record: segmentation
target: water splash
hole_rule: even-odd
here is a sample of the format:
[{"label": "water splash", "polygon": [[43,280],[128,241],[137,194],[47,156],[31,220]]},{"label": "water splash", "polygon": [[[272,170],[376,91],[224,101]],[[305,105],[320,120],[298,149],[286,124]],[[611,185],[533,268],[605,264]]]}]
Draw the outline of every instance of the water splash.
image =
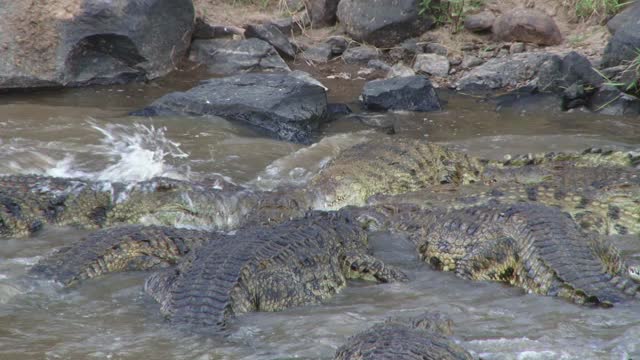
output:
[{"label": "water splash", "polygon": [[98,125],[96,119],[87,120],[90,131],[98,133],[101,137],[97,144],[81,144],[50,142],[30,142],[25,139],[7,144],[0,143],[0,148],[6,149],[6,161],[0,172],[12,174],[34,174],[70,178],[82,178],[99,181],[137,182],[160,176],[184,180],[189,178],[191,172],[185,162],[179,160],[187,158],[188,154],[181,150],[180,144],[169,139],[166,135],[166,127],[157,128],[138,123],[127,125],[116,124]]},{"label": "water splash", "polygon": [[91,122],[91,127],[103,135],[102,146],[105,150],[101,153],[112,159],[113,164],[95,174],[96,180],[117,181],[138,181],[147,180],[156,176],[161,176],[179,179],[186,179],[185,173],[167,162],[168,158],[183,159],[189,156],[180,149],[180,144],[170,140],[165,135],[166,127],[156,129],[153,125],[147,126],[137,123],[133,123],[133,128],[121,125],[109,125],[103,128]]}]

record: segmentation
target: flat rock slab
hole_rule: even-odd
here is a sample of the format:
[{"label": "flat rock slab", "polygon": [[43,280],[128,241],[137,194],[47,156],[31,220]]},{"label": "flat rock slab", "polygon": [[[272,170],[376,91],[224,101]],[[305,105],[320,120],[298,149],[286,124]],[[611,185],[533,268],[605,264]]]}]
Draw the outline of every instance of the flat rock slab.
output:
[{"label": "flat rock slab", "polygon": [[189,59],[195,62],[206,64],[209,72],[213,74],[226,75],[236,74],[240,72],[261,71],[290,71],[288,66],[278,53],[275,48],[266,42],[255,38],[244,40],[224,40],[220,39],[206,40],[197,40],[192,43]]},{"label": "flat rock slab", "polygon": [[51,86],[79,86],[97,84],[117,84],[136,80],[153,79],[169,73],[184,56],[189,46],[194,25],[194,8],[191,0],[129,0],[107,1],[73,0],[0,0],[0,88],[27,88]]},{"label": "flat rock slab", "polygon": [[433,18],[428,14],[419,14],[419,0],[341,0],[338,6],[338,18],[348,34],[356,41],[365,42],[380,47],[393,47],[408,38],[418,36],[430,29],[434,24]]},{"label": "flat rock slab", "polygon": [[208,115],[220,116],[230,121],[238,121],[258,128],[279,139],[306,144],[311,142],[312,131],[325,121],[327,113],[327,100],[325,91],[322,87],[286,74],[245,74],[241,75],[204,81],[200,85],[185,92],[176,92],[165,95],[146,108],[131,115],[156,116],[183,114],[199,116]]},{"label": "flat rock slab", "polygon": [[380,56],[380,52],[377,48],[368,46],[360,46],[347,49],[342,55],[343,60],[348,64],[363,63],[368,63],[371,59],[376,59]]},{"label": "flat rock slab", "polygon": [[509,11],[498,17],[493,24],[493,32],[498,40],[505,41],[517,41],[528,42],[543,45],[556,45],[561,43],[563,39],[560,31],[556,23],[551,17],[540,11],[534,9],[518,8]]},{"label": "flat rock slab", "polygon": [[376,80],[365,83],[361,99],[365,108],[375,111],[396,110],[416,111],[423,112],[441,110],[440,101],[430,81],[425,76],[410,76],[406,77],[397,77],[385,80]]},{"label": "flat rock slab", "polygon": [[414,70],[417,72],[421,72],[436,76],[443,77],[448,76],[450,68],[450,63],[447,57],[442,55],[434,54],[418,54],[415,61],[414,66]]}]

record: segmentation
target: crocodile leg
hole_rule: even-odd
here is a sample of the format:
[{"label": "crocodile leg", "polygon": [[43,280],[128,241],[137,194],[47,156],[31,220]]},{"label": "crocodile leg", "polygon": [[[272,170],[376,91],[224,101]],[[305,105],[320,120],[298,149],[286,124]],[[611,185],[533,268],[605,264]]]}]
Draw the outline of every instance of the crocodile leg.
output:
[{"label": "crocodile leg", "polygon": [[510,237],[502,237],[497,239],[488,241],[480,244],[469,253],[457,262],[455,272],[460,277],[472,280],[482,280],[511,282],[518,260],[515,240]]},{"label": "crocodile leg", "polygon": [[408,281],[408,278],[406,274],[400,270],[392,266],[384,264],[384,262],[370,255],[356,251],[351,251],[346,253],[345,259],[343,261],[344,263],[345,273],[349,279],[358,279],[381,282],[383,283]]}]

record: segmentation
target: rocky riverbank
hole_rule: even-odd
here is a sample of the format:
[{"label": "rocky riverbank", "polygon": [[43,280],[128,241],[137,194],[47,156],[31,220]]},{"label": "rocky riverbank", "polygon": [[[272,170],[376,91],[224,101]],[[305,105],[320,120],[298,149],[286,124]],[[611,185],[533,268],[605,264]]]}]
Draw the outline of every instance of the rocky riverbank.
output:
[{"label": "rocky riverbank", "polygon": [[153,80],[183,66],[205,66],[211,77],[230,77],[205,83],[187,92],[169,94],[134,115],[153,116],[179,112],[194,115],[218,115],[255,126],[282,140],[308,143],[313,130],[324,122],[351,111],[348,107],[327,103],[326,90],[322,82],[326,78],[344,81],[372,81],[364,86],[361,107],[371,111],[401,110],[430,111],[443,109],[435,89],[449,89],[467,94],[495,95],[517,90],[518,97],[550,93],[558,98],[558,111],[589,111],[612,115],[639,116],[640,47],[640,1],[629,5],[622,12],[601,24],[572,20],[559,1],[477,1],[456,13],[418,0],[366,0],[281,1],[273,5],[231,4],[218,0],[144,1],[132,0],[99,4],[86,0],[65,0],[64,4],[52,1],[11,3],[0,23],[0,46],[5,49],[0,66],[0,89],[24,89],[114,84]]}]

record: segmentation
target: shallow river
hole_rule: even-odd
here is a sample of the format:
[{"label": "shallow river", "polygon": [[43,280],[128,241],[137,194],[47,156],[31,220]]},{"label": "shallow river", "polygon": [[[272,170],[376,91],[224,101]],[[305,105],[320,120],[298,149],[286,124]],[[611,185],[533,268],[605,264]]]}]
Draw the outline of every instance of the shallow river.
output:
[{"label": "shallow river", "polygon": [[[412,280],[405,284],[377,285],[356,282],[325,304],[272,313],[255,313],[237,318],[230,338],[222,339],[181,333],[172,329],[161,317],[158,306],[142,292],[145,273],[117,274],[87,282],[71,290],[61,290],[56,284],[24,278],[27,270],[41,257],[58,247],[78,240],[85,232],[72,229],[48,229],[32,238],[0,241],[0,359],[174,359],[282,359],[289,358],[330,359],[336,349],[349,336],[389,316],[416,314],[425,310],[440,310],[450,315],[455,322],[456,340],[482,359],[640,359],[640,304],[622,305],[607,310],[576,306],[559,299],[525,294],[520,290],[494,283],[470,283],[450,274],[436,272],[418,262],[410,245],[404,239],[376,233],[371,241],[378,256],[407,270]],[[267,139],[250,129],[218,119],[170,118],[152,120],[128,117],[126,112],[139,108],[168,91],[188,88],[200,74],[180,74],[152,84],[0,95],[0,174],[35,173],[56,176],[79,176],[102,180],[135,181],[159,175],[196,180],[217,172],[238,183],[267,188],[283,182],[302,183],[341,148],[368,137],[384,136],[354,121],[342,120],[327,125],[319,136],[320,144],[302,151],[300,146]],[[441,95],[447,100],[446,111],[426,114],[385,114],[394,119],[396,136],[407,136],[445,143],[476,155],[493,158],[516,153],[556,150],[577,150],[591,146],[640,147],[640,120],[613,118],[580,113],[559,114],[546,108],[544,102],[516,108],[504,106],[497,112],[495,103],[472,97]],[[328,79],[331,101],[355,102],[362,83]],[[613,238],[627,256],[640,259],[640,240],[636,237]]]}]

